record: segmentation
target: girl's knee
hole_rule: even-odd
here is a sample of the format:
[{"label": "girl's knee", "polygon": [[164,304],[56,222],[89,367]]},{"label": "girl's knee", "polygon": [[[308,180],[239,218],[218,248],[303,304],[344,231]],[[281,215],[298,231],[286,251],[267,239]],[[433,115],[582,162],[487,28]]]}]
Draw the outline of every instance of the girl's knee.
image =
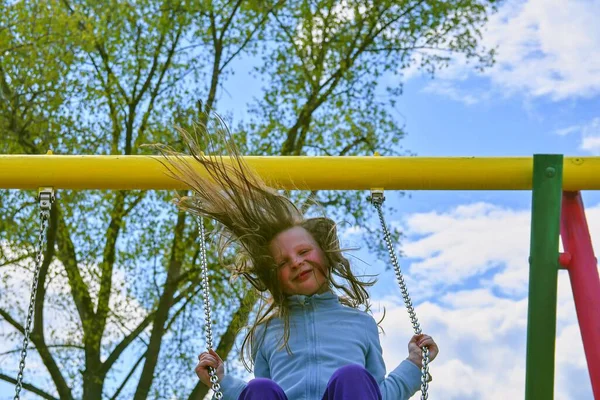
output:
[{"label": "girl's knee", "polygon": [[248,389],[251,390],[261,390],[259,391],[268,390],[272,390],[277,388],[277,384],[273,381],[269,379],[265,378],[257,378],[250,380],[247,385]]},{"label": "girl's knee", "polygon": [[374,377],[370,373],[367,369],[360,365],[354,364],[350,364],[337,369],[332,376],[329,382],[323,399],[335,399],[340,398],[375,399],[382,400],[381,392]]},{"label": "girl's knee", "polygon": [[276,400],[288,400],[282,388],[273,381],[266,378],[256,378],[249,381],[239,397],[240,400],[254,400],[258,399],[263,400],[267,399]]}]

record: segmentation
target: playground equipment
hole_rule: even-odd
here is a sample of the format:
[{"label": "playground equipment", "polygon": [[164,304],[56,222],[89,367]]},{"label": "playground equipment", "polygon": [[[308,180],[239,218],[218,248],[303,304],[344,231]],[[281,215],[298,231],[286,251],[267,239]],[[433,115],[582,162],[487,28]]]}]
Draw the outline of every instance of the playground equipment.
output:
[{"label": "playground equipment", "polygon": [[[499,158],[350,157],[246,157],[247,162],[273,187],[292,189],[371,190],[374,197],[383,190],[532,190],[532,206],[525,399],[553,399],[555,359],[557,284],[559,268],[567,269],[570,278],[594,397],[600,400],[600,328],[600,279],[585,216],[580,190],[600,190],[600,157],[564,157],[560,155],[535,155],[531,157]],[[184,189],[181,184],[164,175],[164,168],[151,156],[63,156],[50,154],[37,156],[0,155],[0,189],[39,189],[41,206],[51,204],[53,189],[108,189],[112,190],[155,189]],[[564,253],[559,254],[559,237],[563,240]],[[26,336],[23,350],[26,355]]]}]

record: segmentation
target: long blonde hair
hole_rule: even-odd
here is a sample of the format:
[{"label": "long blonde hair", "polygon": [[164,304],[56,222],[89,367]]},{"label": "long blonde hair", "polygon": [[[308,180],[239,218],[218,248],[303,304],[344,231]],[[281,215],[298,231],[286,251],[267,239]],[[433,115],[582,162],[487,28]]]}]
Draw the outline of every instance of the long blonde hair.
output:
[{"label": "long blonde hair", "polygon": [[[309,232],[324,252],[327,260],[329,287],[341,291],[340,301],[347,306],[355,308],[362,306],[369,310],[367,287],[373,285],[376,281],[362,282],[352,272],[349,261],[342,255],[335,222],[327,218],[306,218],[291,200],[265,184],[258,174],[249,167],[239,152],[224,121],[217,114],[211,114],[206,123],[196,125],[193,135],[182,129],[178,129],[193,159],[207,171],[208,177],[203,176],[182,154],[165,145],[151,145],[160,151],[166,162],[160,160],[167,169],[169,175],[190,187],[194,193],[189,196],[179,196],[173,200],[177,207],[196,216],[212,218],[221,224],[220,259],[228,248],[235,243],[239,246],[235,265],[229,267],[233,274],[245,277],[259,294],[260,302],[255,320],[250,326],[242,344],[241,358],[246,368],[250,371],[257,345],[256,330],[262,324],[267,324],[273,318],[280,317],[284,324],[284,333],[281,344],[289,353],[289,308],[288,298],[283,292],[278,280],[277,268],[268,246],[277,234],[293,227],[300,226]],[[228,156],[208,156],[201,150],[200,141],[207,143],[207,148],[213,150],[217,143],[223,147]],[[334,277],[341,278],[339,283]]]}]

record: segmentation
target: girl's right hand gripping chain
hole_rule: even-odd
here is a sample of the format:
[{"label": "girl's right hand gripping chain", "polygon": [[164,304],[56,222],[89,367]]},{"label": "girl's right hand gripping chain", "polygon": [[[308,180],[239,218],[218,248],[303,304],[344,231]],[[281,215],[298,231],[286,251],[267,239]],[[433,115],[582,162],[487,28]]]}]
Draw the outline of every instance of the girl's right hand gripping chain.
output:
[{"label": "girl's right hand gripping chain", "polygon": [[195,369],[195,371],[201,382],[205,385],[210,388],[212,386],[210,381],[210,377],[208,367],[212,367],[215,369],[219,382],[221,382],[224,376],[224,363],[218,354],[211,349],[209,352],[203,352],[198,356],[199,362]]}]

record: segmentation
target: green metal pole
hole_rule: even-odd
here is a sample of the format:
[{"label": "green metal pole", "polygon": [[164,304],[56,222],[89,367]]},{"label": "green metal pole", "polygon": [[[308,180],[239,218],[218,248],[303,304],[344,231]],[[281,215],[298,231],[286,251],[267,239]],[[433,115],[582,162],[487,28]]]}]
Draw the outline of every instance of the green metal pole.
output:
[{"label": "green metal pole", "polygon": [[562,199],[563,155],[534,155],[532,205],[528,315],[525,397],[526,400],[550,400],[554,398],[554,391],[557,292],[561,201]]}]

